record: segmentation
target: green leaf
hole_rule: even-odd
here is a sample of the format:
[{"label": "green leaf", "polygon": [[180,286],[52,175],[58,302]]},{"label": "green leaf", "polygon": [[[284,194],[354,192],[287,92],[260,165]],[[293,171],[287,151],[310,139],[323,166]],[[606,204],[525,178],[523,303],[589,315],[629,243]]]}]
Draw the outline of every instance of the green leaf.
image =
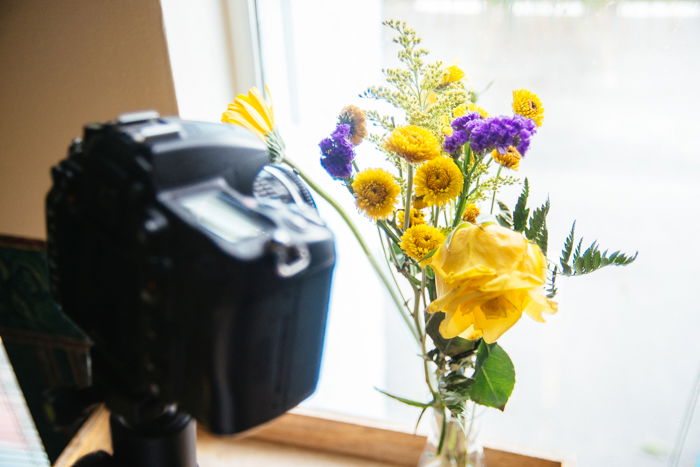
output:
[{"label": "green leaf", "polygon": [[529,193],[529,183],[527,178],[526,178],[523,185],[523,189],[516,203],[513,215],[513,230],[521,232],[525,229],[529,214],[529,210],[526,206]]},{"label": "green leaf", "polygon": [[374,389],[383,394],[393,399],[408,405],[421,408],[425,408],[429,407],[433,404],[432,402],[424,403],[405,398],[391,394],[376,387]]},{"label": "green leaf", "polygon": [[546,295],[549,299],[554,298],[558,291],[556,287],[556,278],[558,274],[558,267],[554,266],[550,271],[547,281],[546,290]]},{"label": "green leaf", "polygon": [[416,434],[420,423],[424,415],[428,408],[429,407],[423,407],[416,422],[414,429],[414,434]]},{"label": "green leaf", "polygon": [[419,260],[419,263],[432,257],[438,250],[438,248],[436,248],[432,250],[427,254]]},{"label": "green leaf", "polygon": [[535,240],[537,244],[540,248],[542,252],[545,256],[547,255],[548,243],[548,231],[546,223],[546,219],[541,230],[537,236]]},{"label": "green leaf", "polygon": [[439,392],[441,402],[451,411],[456,414],[464,412],[465,402],[470,398],[469,393],[469,389],[474,380],[465,376],[461,369],[450,372],[440,377],[439,382]]},{"label": "green leaf", "polygon": [[570,260],[573,249],[576,222],[574,221],[570,232],[565,241],[564,246],[561,253],[560,260],[560,264],[562,268],[564,274],[567,275],[571,273],[571,268],[568,264],[569,260]]},{"label": "green leaf", "polygon": [[442,353],[451,357],[472,351],[476,348],[478,341],[472,341],[458,337],[447,339],[442,336],[439,331],[439,327],[446,315],[441,312],[437,312],[426,316],[426,331],[435,345]]},{"label": "green leaf", "polygon": [[496,343],[488,344],[482,341],[477,351],[476,367],[472,382],[469,387],[469,398],[478,404],[503,410],[512,392],[515,382],[515,373],[513,363],[505,351]]},{"label": "green leaf", "polygon": [[580,257],[580,253],[582,245],[583,239],[581,238],[578,243],[574,251],[573,256],[573,262],[575,263],[578,259]]},{"label": "green leaf", "polygon": [[531,240],[536,241],[540,233],[545,226],[546,222],[546,217],[549,211],[550,207],[550,203],[549,198],[543,205],[533,211],[531,218],[529,220],[529,225],[525,232],[526,237]]},{"label": "green leaf", "polygon": [[574,238],[572,229],[572,233],[567,238],[560,262],[562,267],[562,274],[569,276],[574,276],[588,274],[606,266],[611,265],[621,266],[629,264],[636,260],[638,252],[631,256],[623,254],[618,250],[608,255],[608,249],[601,252],[597,240],[590,244],[582,254],[581,252],[583,239],[580,239],[575,250],[571,258],[571,263],[568,262]]},{"label": "green leaf", "polygon": [[512,229],[513,225],[513,219],[512,214],[508,206],[504,203],[500,201],[497,201],[500,211],[496,216],[497,221],[501,226]]}]

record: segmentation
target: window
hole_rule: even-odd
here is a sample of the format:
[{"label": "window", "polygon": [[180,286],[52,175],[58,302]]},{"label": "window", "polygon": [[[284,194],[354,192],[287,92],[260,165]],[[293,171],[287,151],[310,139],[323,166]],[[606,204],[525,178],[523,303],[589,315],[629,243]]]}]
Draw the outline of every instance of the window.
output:
[{"label": "window", "polygon": [[[467,72],[475,91],[487,89],[479,103],[493,113],[508,113],[511,90],[525,86],[539,93],[546,108],[545,122],[519,174],[533,180],[532,201],[551,198],[553,215],[550,236],[554,256],[575,217],[579,231],[608,245],[640,249],[639,261],[624,270],[606,269],[592,276],[560,281],[560,312],[543,325],[524,319],[500,340],[513,359],[517,370],[516,388],[504,414],[488,409],[481,416],[482,439],[510,446],[532,448],[573,457],[580,466],[620,465],[661,466],[671,456],[697,384],[700,318],[694,293],[696,261],[700,258],[693,243],[700,225],[696,203],[700,196],[697,119],[700,89],[700,1],[682,0],[597,1],[497,0],[297,0],[257,0],[254,5],[258,20],[263,80],[271,86],[276,114],[291,157],[353,212],[351,197],[328,178],[319,165],[318,142],[332,130],[338,109],[351,103],[367,108],[376,104],[357,97],[366,86],[382,83],[381,68],[395,64],[395,48],[380,22],[391,17],[406,20],[417,30],[435,59],[455,62]],[[383,397],[372,386],[415,399],[425,398],[419,361],[411,351],[409,336],[351,235],[332,210],[319,202],[322,213],[337,232],[338,259],[321,382],[317,393],[304,404],[319,408],[413,423],[418,412]],[[700,417],[696,412],[687,434],[680,465],[693,465],[700,454]],[[366,143],[359,148],[357,163],[366,168],[381,163],[381,158]],[[376,231],[358,215],[356,221],[379,254]]]}]

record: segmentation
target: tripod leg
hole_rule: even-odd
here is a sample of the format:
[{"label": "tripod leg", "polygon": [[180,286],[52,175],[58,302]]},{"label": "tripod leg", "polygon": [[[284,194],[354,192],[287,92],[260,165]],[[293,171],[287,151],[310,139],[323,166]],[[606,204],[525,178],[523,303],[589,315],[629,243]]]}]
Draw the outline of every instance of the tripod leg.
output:
[{"label": "tripod leg", "polygon": [[119,467],[115,462],[111,455],[104,451],[98,451],[93,453],[88,454],[80,458],[72,467]]},{"label": "tripod leg", "polygon": [[165,414],[146,423],[142,423],[134,427],[127,424],[123,419],[112,414],[110,418],[110,424],[114,459],[125,466],[132,467],[197,467],[196,460],[196,425],[191,416],[182,412],[165,413]]}]

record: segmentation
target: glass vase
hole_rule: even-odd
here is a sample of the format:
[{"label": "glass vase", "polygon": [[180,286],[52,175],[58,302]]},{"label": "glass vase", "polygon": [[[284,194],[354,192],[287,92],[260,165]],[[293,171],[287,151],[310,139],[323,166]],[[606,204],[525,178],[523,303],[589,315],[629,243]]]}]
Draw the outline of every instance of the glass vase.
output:
[{"label": "glass vase", "polygon": [[469,404],[465,412],[457,416],[447,409],[439,410],[431,407],[430,419],[431,425],[425,448],[419,462],[419,467],[485,467],[485,462],[482,447],[477,438],[478,433],[475,424],[474,404]]}]

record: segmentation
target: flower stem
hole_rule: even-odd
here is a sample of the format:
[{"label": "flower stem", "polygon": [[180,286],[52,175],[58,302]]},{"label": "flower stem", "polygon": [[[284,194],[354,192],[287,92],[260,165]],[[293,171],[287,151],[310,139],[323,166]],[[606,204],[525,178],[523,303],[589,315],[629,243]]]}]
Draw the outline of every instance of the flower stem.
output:
[{"label": "flower stem", "polygon": [[412,193],[413,183],[413,165],[409,161],[408,165],[407,178],[407,188],[405,202],[403,230],[405,231],[409,228],[411,216],[410,213]]},{"label": "flower stem", "polygon": [[498,183],[501,172],[503,166],[499,165],[499,167],[496,174],[496,178],[494,182],[493,196],[492,197],[490,208],[490,214],[493,214],[493,212],[495,201],[496,196],[498,189]]},{"label": "flower stem", "polygon": [[453,228],[457,226],[462,220],[462,215],[466,206],[466,202],[470,195],[469,189],[471,181],[471,177],[477,162],[475,159],[474,166],[471,166],[472,152],[469,144],[467,143],[464,148],[464,153],[465,153],[462,171],[464,175],[464,182],[462,191],[456,207],[455,216],[452,225]]},{"label": "flower stem", "polygon": [[353,234],[371,265],[389,293],[403,320],[415,339],[420,344],[421,340],[417,330],[413,328],[410,319],[404,311],[402,302],[392,285],[361,235],[354,223],[340,205],[295,164],[286,157],[283,161],[298,173],[303,180],[320,196],[336,210]]},{"label": "flower stem", "polygon": [[428,366],[426,342],[426,334],[421,323],[420,300],[426,285],[426,276],[425,269],[422,269],[421,274],[421,281],[420,288],[414,288],[414,305],[413,316],[420,339],[421,348],[425,381],[431,393],[433,400],[435,400],[437,396],[430,377],[430,371]]}]

